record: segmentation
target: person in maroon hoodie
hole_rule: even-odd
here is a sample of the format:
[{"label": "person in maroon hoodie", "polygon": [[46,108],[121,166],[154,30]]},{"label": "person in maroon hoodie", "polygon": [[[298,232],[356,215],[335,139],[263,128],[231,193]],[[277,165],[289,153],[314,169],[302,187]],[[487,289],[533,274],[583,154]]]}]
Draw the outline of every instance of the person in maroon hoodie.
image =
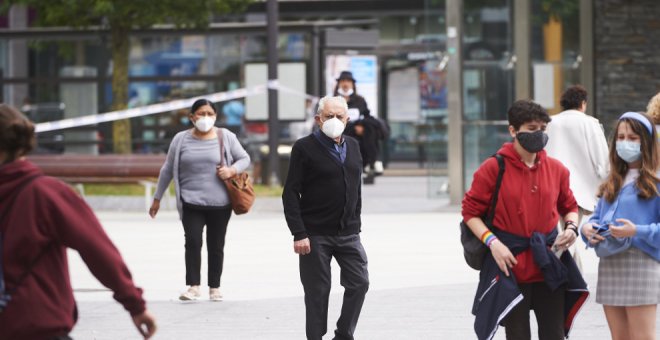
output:
[{"label": "person in maroon hoodie", "polygon": [[140,333],[146,338],[150,338],[156,330],[155,318],[147,311],[142,294],[142,290],[134,285],[129,271],[119,253],[86,203],[64,183],[54,178],[44,176],[41,170],[24,157],[35,146],[35,126],[17,110],[0,103],[0,206],[1,264],[6,292],[11,296],[0,316],[0,339],[70,339],[68,335],[77,320],[77,311],[69,276],[66,248],[76,249],[90,270],[99,281],[114,292],[114,297],[130,314]]},{"label": "person in maroon hoodie", "polygon": [[546,285],[541,269],[536,263],[530,248],[514,256],[508,247],[497,238],[498,230],[529,239],[536,232],[548,236],[555,229],[560,216],[565,220],[566,229],[557,236],[552,248],[558,253],[567,249],[577,238],[577,203],[569,186],[569,171],[558,160],[548,157],[543,149],[549,139],[544,130],[551,119],[544,108],[530,100],[519,100],[514,103],[508,112],[509,132],[514,141],[504,144],[497,153],[504,158],[505,168],[491,230],[484,223],[482,218],[489,208],[499,169],[497,161],[493,156],[484,161],[474,174],[473,182],[462,203],[462,215],[470,230],[487,245],[496,263],[505,276],[513,275],[523,296],[522,302],[515,306],[502,322],[506,329],[506,339],[530,339],[529,311],[533,309],[536,315],[540,340],[564,338],[564,308],[565,286],[553,291]]}]

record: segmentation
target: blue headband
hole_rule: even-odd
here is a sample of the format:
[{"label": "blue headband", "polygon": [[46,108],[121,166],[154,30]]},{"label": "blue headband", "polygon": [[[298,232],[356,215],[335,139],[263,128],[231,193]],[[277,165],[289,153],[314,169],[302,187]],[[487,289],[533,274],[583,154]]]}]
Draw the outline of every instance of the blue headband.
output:
[{"label": "blue headband", "polygon": [[637,112],[626,112],[618,119],[621,120],[625,118],[636,120],[643,124],[649,132],[649,134],[652,134],[652,126],[649,120],[643,115]]}]

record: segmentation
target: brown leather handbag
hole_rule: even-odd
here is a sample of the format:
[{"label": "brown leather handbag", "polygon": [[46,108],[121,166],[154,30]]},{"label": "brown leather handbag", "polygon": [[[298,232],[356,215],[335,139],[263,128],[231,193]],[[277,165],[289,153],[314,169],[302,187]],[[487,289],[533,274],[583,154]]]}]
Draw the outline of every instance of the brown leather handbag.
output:
[{"label": "brown leather handbag", "polygon": [[[219,179],[224,182],[231,202],[232,210],[238,215],[247,213],[253,205],[255,199],[255,195],[252,182],[247,172],[241,172],[227,179],[223,179],[218,176]],[[221,158],[220,165],[225,164],[225,152],[221,129],[217,129],[217,133],[220,145],[220,150]]]}]

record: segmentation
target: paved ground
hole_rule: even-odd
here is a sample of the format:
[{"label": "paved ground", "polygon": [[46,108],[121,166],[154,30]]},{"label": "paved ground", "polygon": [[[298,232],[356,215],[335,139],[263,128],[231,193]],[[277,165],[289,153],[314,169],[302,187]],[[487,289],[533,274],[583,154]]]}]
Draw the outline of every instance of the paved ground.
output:
[{"label": "paved ground", "polygon": [[[185,289],[182,228],[174,211],[164,211],[153,221],[143,212],[98,212],[99,217],[127,261],[137,283],[145,289],[148,306],[158,319],[159,330],[155,339],[304,339],[304,308],[297,268],[297,258],[292,251],[292,241],[281,212],[281,202],[276,199],[260,199],[249,215],[232,217],[227,237],[225,268],[221,284],[226,301],[213,303],[205,299],[190,303],[179,302],[177,296]],[[450,206],[446,198],[427,200],[427,178],[379,177],[376,186],[364,187],[363,242],[368,253],[371,284],[356,334],[356,339],[473,339],[471,305],[478,275],[464,264],[458,237],[459,208]],[[137,334],[121,306],[112,300],[111,294],[94,279],[76,254],[71,253],[71,272],[80,311],[80,319],[72,335],[75,339],[138,339]],[[601,307],[591,298],[577,320],[572,339],[608,339],[609,334]],[[329,334],[339,313],[342,289],[338,281],[338,269],[333,261],[333,288],[329,316]],[[597,260],[591,252],[584,256],[586,278],[591,287],[595,287]],[[501,328],[496,339],[505,339]]]}]

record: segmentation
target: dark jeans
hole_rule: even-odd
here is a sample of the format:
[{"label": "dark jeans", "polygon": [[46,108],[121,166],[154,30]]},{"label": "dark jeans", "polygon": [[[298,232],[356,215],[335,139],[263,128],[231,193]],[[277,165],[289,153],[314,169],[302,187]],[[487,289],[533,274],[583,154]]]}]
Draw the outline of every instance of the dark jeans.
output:
[{"label": "dark jeans", "polygon": [[335,339],[341,339],[352,340],[369,284],[366,253],[361,243],[359,234],[344,236],[309,236],[312,251],[308,254],[300,256],[300,274],[305,294],[306,318],[306,331],[307,339],[320,340],[327,331],[328,300],[331,287],[331,260],[334,256],[341,269],[340,283],[345,288],[341,312],[335,332]]},{"label": "dark jeans", "polygon": [[503,324],[506,329],[506,340],[531,340],[530,319],[530,310],[533,309],[537,319],[539,340],[564,340],[564,316],[565,288],[562,287],[553,292],[542,281],[537,283],[521,284],[519,286],[524,298],[511,312],[504,320]]},{"label": "dark jeans", "polygon": [[200,209],[184,204],[183,208],[182,221],[185,233],[185,253],[186,275],[186,285],[200,285],[201,255],[203,229],[206,224],[207,228],[206,236],[208,257],[208,284],[210,288],[216,288],[220,287],[220,279],[223,267],[225,238],[228,222],[231,216],[231,208]]}]

